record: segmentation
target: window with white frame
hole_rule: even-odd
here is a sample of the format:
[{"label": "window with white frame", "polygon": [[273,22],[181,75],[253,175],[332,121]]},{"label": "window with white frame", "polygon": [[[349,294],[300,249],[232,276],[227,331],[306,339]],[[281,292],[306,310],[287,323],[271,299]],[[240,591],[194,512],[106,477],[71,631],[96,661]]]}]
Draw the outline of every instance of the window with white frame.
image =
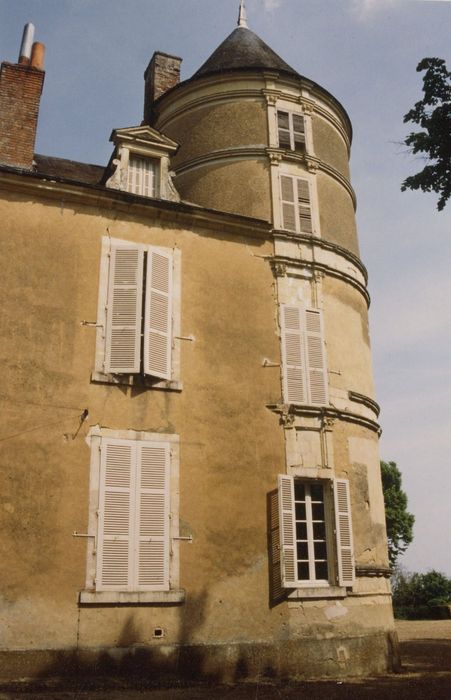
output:
[{"label": "window with white frame", "polygon": [[174,335],[179,323],[180,253],[175,250],[111,239],[104,237],[100,276],[96,369],[92,379],[102,381],[120,381],[124,376],[135,375],[159,379],[168,382],[177,379],[178,362],[175,350]]},{"label": "window with white frame", "polygon": [[279,475],[278,484],[280,557],[280,565],[282,584],[283,588],[327,587],[331,585],[352,586],[354,582],[354,568],[351,513],[349,489],[349,482],[343,479],[325,480],[308,480],[286,475]]},{"label": "window with white frame", "polygon": [[304,153],[306,149],[305,122],[303,115],[297,114],[292,112],[277,110],[277,123],[279,147],[285,149]]},{"label": "window with white frame", "polygon": [[280,191],[282,215],[282,225],[284,229],[300,233],[313,234],[313,226],[310,182],[306,179],[289,175],[282,174],[280,177]]},{"label": "window with white frame", "polygon": [[326,359],[322,313],[320,309],[306,307],[301,304],[297,305],[281,304],[280,310],[281,344],[283,391],[284,403],[292,404],[324,405],[328,403],[328,379]]},{"label": "window with white frame", "polygon": [[172,544],[178,533],[178,436],[154,434],[142,434],[124,430],[128,437],[114,437],[114,431],[107,431],[109,435],[96,435],[92,439],[90,498],[90,541],[88,555],[87,590],[85,596],[90,594],[164,592],[178,587],[178,557]]},{"label": "window with white frame", "polygon": [[155,198],[159,196],[159,163],[157,159],[146,157],[141,157],[130,153],[129,158],[127,172],[127,191],[138,195]]}]

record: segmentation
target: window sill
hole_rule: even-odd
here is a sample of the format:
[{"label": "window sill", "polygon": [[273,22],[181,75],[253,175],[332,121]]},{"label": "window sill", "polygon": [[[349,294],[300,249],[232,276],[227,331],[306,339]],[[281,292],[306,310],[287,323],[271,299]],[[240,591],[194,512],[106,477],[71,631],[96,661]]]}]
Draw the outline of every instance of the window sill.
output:
[{"label": "window sill", "polygon": [[96,371],[91,372],[91,382],[96,383],[112,384],[130,386],[142,387],[152,389],[175,391],[180,392],[183,388],[182,382],[177,380],[163,380],[147,376],[128,374],[107,374]]},{"label": "window sill", "polygon": [[185,590],[181,589],[162,591],[121,592],[115,591],[101,591],[81,590],[79,596],[79,604],[83,606],[116,605],[178,605],[185,602]]},{"label": "window sill", "polygon": [[308,587],[304,588],[298,588],[289,593],[287,597],[288,601],[293,601],[303,599],[313,599],[336,598],[345,598],[347,594],[347,588],[340,586],[326,586],[322,588],[318,587],[312,588]]}]

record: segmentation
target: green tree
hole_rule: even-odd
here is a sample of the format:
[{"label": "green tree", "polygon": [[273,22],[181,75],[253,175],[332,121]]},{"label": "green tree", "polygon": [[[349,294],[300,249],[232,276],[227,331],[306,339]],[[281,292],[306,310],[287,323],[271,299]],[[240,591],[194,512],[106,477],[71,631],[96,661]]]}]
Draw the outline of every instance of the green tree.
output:
[{"label": "green tree", "polygon": [[395,566],[398,556],[404,552],[413,539],[413,528],[415,517],[407,511],[407,495],[402,489],[402,476],[395,462],[387,462],[381,461],[381,469],[382,483],[384,499],[390,565]]},{"label": "green tree", "polygon": [[417,72],[426,71],[423,78],[423,99],[415,103],[414,107],[404,116],[404,123],[411,122],[419,125],[423,131],[412,132],[405,138],[404,143],[413,154],[424,154],[425,159],[429,161],[420,172],[405,179],[401,187],[402,192],[408,189],[415,190],[420,189],[425,192],[434,191],[440,195],[437,206],[439,211],[445,207],[447,201],[451,195],[451,72],[448,71],[444,60],[437,58],[424,58],[417,66]]}]

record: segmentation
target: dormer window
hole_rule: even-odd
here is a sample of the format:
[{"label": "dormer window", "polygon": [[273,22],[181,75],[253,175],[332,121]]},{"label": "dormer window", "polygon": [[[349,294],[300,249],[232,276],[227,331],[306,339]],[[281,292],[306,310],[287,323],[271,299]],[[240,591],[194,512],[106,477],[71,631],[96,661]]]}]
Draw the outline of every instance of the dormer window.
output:
[{"label": "dormer window", "polygon": [[130,154],[127,172],[127,191],[138,195],[155,198],[159,198],[159,161],[151,158],[140,157]]},{"label": "dormer window", "polygon": [[180,201],[180,198],[173,184],[170,169],[170,158],[177,151],[178,145],[160,132],[147,125],[114,130],[110,139],[114,142],[115,148],[106,172],[105,183],[107,187],[128,192],[141,197]]}]

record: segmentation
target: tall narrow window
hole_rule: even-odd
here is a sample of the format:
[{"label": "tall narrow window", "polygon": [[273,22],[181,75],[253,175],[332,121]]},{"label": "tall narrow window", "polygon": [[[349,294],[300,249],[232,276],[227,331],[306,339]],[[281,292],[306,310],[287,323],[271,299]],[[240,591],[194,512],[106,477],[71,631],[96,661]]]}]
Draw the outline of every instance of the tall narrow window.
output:
[{"label": "tall narrow window", "polygon": [[288,175],[281,175],[280,179],[281,195],[282,221],[283,228],[292,231],[309,234],[313,234],[312,210],[311,203],[310,186],[308,180]]},{"label": "tall narrow window", "polygon": [[282,111],[277,111],[277,121],[278,131],[279,147],[289,150],[300,152],[305,152],[306,148],[305,131],[305,121],[303,115]]},{"label": "tall narrow window", "polygon": [[283,395],[285,403],[320,405],[325,405],[328,401],[328,381],[324,342],[322,315],[320,309],[306,308],[301,305],[281,305],[280,310],[281,340],[282,367],[283,373]]},{"label": "tall narrow window", "polygon": [[[108,284],[105,305],[104,351],[103,369],[106,374],[140,374],[170,380],[172,373],[173,307],[173,254],[170,249],[113,241],[108,258]],[[101,311],[102,299],[98,304]],[[103,298],[102,288],[100,296]]]},{"label": "tall narrow window", "polygon": [[159,197],[157,182],[159,165],[156,159],[140,157],[130,154],[127,175],[127,191],[143,196],[150,197]]},{"label": "tall narrow window", "polygon": [[[279,514],[279,533],[281,548],[280,564],[281,568],[282,586],[286,588],[323,587],[338,583],[342,586],[352,586],[354,579],[354,571],[351,516],[349,494],[349,483],[345,480],[324,481],[318,480],[305,480],[286,475],[280,475],[278,486]],[[338,571],[334,566],[335,558],[338,563]],[[334,498],[334,505],[332,501],[332,489]]]},{"label": "tall narrow window", "polygon": [[96,590],[107,591],[169,590],[169,480],[170,448],[168,443],[112,439],[104,439],[101,443],[97,546]]}]

